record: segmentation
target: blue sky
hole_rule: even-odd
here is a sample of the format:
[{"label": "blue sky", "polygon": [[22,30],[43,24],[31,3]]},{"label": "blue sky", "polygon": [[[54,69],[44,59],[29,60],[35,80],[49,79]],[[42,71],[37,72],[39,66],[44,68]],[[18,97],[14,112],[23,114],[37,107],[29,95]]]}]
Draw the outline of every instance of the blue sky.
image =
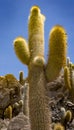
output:
[{"label": "blue sky", "polygon": [[68,37],[68,52],[67,54],[70,58],[73,63],[74,63],[74,0],[0,0],[0,76],[2,76],[6,74],[11,73],[17,78],[19,77],[19,71],[24,71],[24,76],[26,77],[28,72],[27,67],[28,66],[23,65],[17,58],[14,52],[13,47],[13,41],[16,37],[21,36],[22,36],[27,39],[28,39],[28,30],[27,26],[29,13],[30,9],[33,5],[38,5],[40,8],[42,13],[46,16],[45,27],[45,58],[47,58],[48,52],[48,39],[50,30],[54,25],[59,24],[63,26],[66,29]]}]

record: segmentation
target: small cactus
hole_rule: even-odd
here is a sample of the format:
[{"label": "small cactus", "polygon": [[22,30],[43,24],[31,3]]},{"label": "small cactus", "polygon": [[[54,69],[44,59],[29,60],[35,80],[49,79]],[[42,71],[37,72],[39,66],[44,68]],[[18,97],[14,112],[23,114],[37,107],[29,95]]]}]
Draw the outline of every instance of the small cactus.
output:
[{"label": "small cactus", "polygon": [[57,123],[56,123],[54,127],[54,130],[65,130],[64,126],[61,125],[63,124]]},{"label": "small cactus", "polygon": [[19,104],[17,102],[13,104],[13,108],[18,108],[19,106]]},{"label": "small cactus", "polygon": [[73,103],[74,101],[74,65],[73,65],[71,61],[70,63],[70,58],[67,58],[67,66],[64,67],[64,79],[66,88],[69,89],[69,97]]},{"label": "small cactus", "polygon": [[61,120],[62,118],[62,121],[65,116],[66,111],[64,107],[61,107],[60,111],[61,109]]},{"label": "small cactus", "polygon": [[19,74],[19,81],[21,85],[24,85],[25,84],[25,80],[23,74],[24,76],[23,71],[20,71]]},{"label": "small cactus", "polygon": [[69,68],[70,62],[70,57],[67,57],[67,65]]},{"label": "small cactus", "polygon": [[28,116],[29,118],[29,84],[26,84],[25,82],[24,90],[24,94],[23,103],[24,101],[23,107],[23,111],[24,115]]},{"label": "small cactus", "polygon": [[71,121],[72,117],[72,112],[69,110],[67,110],[64,118],[65,122],[66,123]]},{"label": "small cactus", "polygon": [[64,79],[66,88],[70,90],[71,89],[70,76],[69,68],[67,67],[68,66],[64,67]]},{"label": "small cactus", "polygon": [[5,109],[7,110],[4,111],[4,117],[7,118],[11,119],[12,117],[12,106],[7,106],[9,107]]},{"label": "small cactus", "polygon": [[72,64],[72,68],[74,71],[74,64]]},{"label": "small cactus", "polygon": [[66,129],[66,127],[67,123],[71,121],[72,119],[72,112],[69,110],[65,111],[65,112],[61,119],[61,122]]}]

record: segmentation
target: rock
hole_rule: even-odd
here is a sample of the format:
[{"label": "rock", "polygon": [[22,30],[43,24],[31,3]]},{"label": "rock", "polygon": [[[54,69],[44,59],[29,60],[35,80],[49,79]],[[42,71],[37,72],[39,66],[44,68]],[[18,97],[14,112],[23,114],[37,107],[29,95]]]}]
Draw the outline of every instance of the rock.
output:
[{"label": "rock", "polygon": [[19,115],[11,119],[11,120],[8,126],[7,130],[31,130],[30,127],[29,118],[22,113],[19,114]]},{"label": "rock", "polygon": [[17,102],[21,100],[21,91],[20,90],[22,86],[21,85],[17,79],[11,74],[8,74],[4,76],[0,76],[0,118],[3,118],[3,115],[6,108],[10,105],[12,106],[15,102]]},{"label": "rock", "polygon": [[74,129],[74,118],[72,122],[72,126]]},{"label": "rock", "polygon": [[0,119],[0,130],[7,130],[8,124],[9,124],[9,120],[8,119],[4,120]]}]

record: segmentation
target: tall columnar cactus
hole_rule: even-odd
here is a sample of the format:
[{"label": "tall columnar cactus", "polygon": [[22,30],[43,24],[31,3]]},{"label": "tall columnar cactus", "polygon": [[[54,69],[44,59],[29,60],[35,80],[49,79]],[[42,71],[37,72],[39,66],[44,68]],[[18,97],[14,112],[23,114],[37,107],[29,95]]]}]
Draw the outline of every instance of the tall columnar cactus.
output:
[{"label": "tall columnar cactus", "polygon": [[51,31],[50,34],[50,51],[48,59],[47,65],[45,65],[44,52],[44,23],[45,19],[44,15],[42,15],[38,6],[33,6],[31,9],[29,18],[28,27],[28,35],[29,33],[28,42],[30,44],[26,45],[25,40],[22,39],[24,38],[16,38],[14,41],[14,49],[17,56],[21,61],[23,63],[27,65],[28,65],[28,69],[29,71],[28,75],[29,87],[29,113],[31,125],[31,129],[34,130],[51,130],[50,123],[51,123],[50,118],[51,114],[49,110],[48,103],[48,102],[46,99],[46,91],[45,89],[46,83],[55,79],[59,76],[61,70],[64,65],[65,65],[66,61],[66,33],[63,27],[59,26],[59,25],[54,27]]}]

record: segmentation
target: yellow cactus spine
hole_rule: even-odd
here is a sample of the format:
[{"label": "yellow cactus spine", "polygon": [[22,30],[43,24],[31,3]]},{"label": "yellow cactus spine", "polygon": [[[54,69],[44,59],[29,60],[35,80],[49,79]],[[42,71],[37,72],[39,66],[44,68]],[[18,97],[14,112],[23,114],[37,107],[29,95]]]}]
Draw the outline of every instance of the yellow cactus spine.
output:
[{"label": "yellow cactus spine", "polygon": [[64,125],[63,127],[60,123],[56,123],[54,127],[54,130],[65,130]]},{"label": "yellow cactus spine", "polygon": [[67,43],[67,39],[66,32],[62,26],[58,25],[57,25],[53,27],[50,32],[49,46],[49,50],[48,59],[46,67],[46,76],[48,81],[52,81],[58,77],[63,66],[64,67],[66,64],[66,53]]},{"label": "yellow cactus spine", "polygon": [[[36,61],[38,66],[38,62],[41,66],[40,62],[44,64],[44,58],[43,60],[44,54],[44,24],[45,18],[40,12],[40,10],[38,6],[33,6],[31,9],[29,19],[28,25],[28,29],[29,39],[28,38],[29,42],[29,46],[30,54],[31,54],[30,57],[31,59],[29,60],[33,61],[34,59],[34,64]],[[38,61],[38,57],[39,55],[39,59]],[[41,56],[42,58],[43,59],[40,58]],[[37,56],[37,61],[36,59]]]},{"label": "yellow cactus spine", "polygon": [[67,89],[71,90],[71,86],[70,79],[70,74],[69,69],[66,65],[66,67],[64,67],[64,77],[65,85]]},{"label": "yellow cactus spine", "polygon": [[30,54],[27,43],[26,42],[24,38],[20,37],[19,37],[15,39],[14,42],[14,49],[17,56],[20,61],[24,64],[28,65],[29,64]]}]

